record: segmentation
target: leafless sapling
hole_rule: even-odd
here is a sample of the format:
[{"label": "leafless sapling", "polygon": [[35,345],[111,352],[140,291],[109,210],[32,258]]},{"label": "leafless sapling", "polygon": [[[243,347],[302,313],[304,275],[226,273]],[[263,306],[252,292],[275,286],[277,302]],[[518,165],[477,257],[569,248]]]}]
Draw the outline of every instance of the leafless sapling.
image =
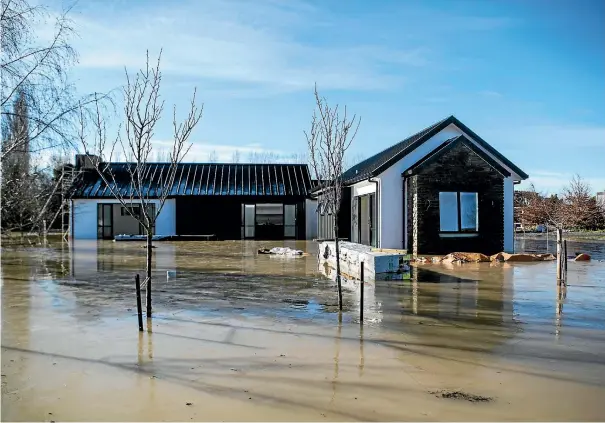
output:
[{"label": "leafless sapling", "polygon": [[333,216],[333,232],[335,244],[336,264],[336,276],[338,291],[339,309],[342,310],[342,289],[340,265],[338,216],[340,211],[343,189],[344,158],[347,151],[355,138],[359,128],[361,119],[355,115],[349,117],[346,106],[342,108],[342,113],[338,105],[330,106],[325,98],[320,95],[315,85],[315,108],[312,118],[309,132],[305,132],[308,148],[308,158],[314,178],[320,182],[320,191],[318,197],[318,208]]},{"label": "leafless sapling", "polygon": [[[126,85],[123,92],[124,102],[124,118],[122,129],[112,141],[108,142],[105,118],[98,105],[92,121],[94,151],[100,157],[104,154],[109,156],[109,161],[93,160],[93,164],[106,187],[132,217],[140,223],[146,235],[146,264],[147,316],[151,317],[152,246],[155,224],[173,187],[179,165],[190,148],[189,137],[201,119],[204,105],[198,106],[195,89],[184,121],[177,121],[175,105],[173,109],[173,141],[171,149],[168,153],[168,161],[165,167],[151,166],[154,132],[164,110],[164,103],[160,98],[160,90],[162,75],[160,68],[161,52],[154,67],[150,62],[148,53],[145,67],[132,76],[126,71]],[[132,157],[132,161],[122,164],[111,164],[111,157],[117,148],[122,150],[124,157]],[[86,150],[90,153],[90,144],[87,139],[86,122],[90,122],[83,115],[81,140]],[[126,190],[122,178],[125,172],[127,176]],[[138,204],[139,208],[132,208],[133,204]]]}]

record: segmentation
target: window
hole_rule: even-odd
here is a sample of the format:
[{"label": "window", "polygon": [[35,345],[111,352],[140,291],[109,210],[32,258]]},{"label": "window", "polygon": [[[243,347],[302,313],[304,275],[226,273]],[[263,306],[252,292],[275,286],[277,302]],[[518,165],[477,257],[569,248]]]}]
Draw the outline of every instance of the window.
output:
[{"label": "window", "polygon": [[475,192],[439,192],[440,232],[478,232],[478,194]]},{"label": "window", "polygon": [[[139,216],[140,212],[140,206],[138,205],[134,205],[132,206],[124,207],[123,205],[121,208],[121,216],[129,216],[133,215],[135,216]],[[130,214],[129,212],[130,209]]]}]

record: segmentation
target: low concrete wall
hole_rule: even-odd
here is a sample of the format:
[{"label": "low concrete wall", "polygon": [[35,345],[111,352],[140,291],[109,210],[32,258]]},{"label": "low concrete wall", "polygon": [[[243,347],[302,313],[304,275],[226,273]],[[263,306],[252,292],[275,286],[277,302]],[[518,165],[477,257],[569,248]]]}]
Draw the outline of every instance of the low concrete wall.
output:
[{"label": "low concrete wall", "polygon": [[[398,280],[410,278],[410,255],[392,251],[381,251],[365,245],[348,242],[339,242],[341,272],[353,278],[360,279],[360,274],[361,262],[364,262],[364,281],[385,280]],[[336,268],[336,258],[335,243],[332,241],[325,241],[319,243],[319,248],[318,259],[320,264],[326,264],[332,268]]]}]

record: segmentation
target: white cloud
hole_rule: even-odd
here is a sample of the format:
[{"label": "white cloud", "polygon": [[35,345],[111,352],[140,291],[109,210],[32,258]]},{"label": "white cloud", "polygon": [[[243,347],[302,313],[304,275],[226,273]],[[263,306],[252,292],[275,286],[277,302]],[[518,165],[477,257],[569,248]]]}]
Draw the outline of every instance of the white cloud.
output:
[{"label": "white cloud", "polygon": [[[568,185],[574,174],[565,172],[555,172],[537,169],[539,170],[529,170],[530,178],[520,184],[518,189],[528,189],[532,183],[533,183],[537,190],[550,194],[560,193],[566,185]],[[583,179],[590,185],[593,192],[601,191],[605,189],[605,177],[588,177]]]},{"label": "white cloud", "polygon": [[[286,161],[290,159],[293,153],[288,151],[268,149],[264,148],[261,144],[250,144],[243,146],[228,145],[199,142],[194,142],[183,161],[186,162],[208,162],[211,155],[215,155],[215,160],[219,162],[232,162],[234,153],[238,152],[240,156],[240,163],[248,162],[251,155],[257,157],[260,155],[270,155],[275,159]],[[155,155],[159,157],[161,162],[164,158],[171,149],[172,145],[172,141],[158,140],[153,140]],[[158,158],[152,157],[154,161]]]},{"label": "white cloud", "polygon": [[479,95],[486,97],[493,98],[500,98],[504,96],[500,93],[496,91],[486,90],[484,90],[479,92]]},{"label": "white cloud", "polygon": [[[309,90],[315,81],[325,89],[373,90],[390,88],[404,83],[401,68],[408,66],[423,66],[427,64],[427,51],[419,46],[396,50],[374,45],[317,45],[303,41],[303,36],[296,37],[299,32],[307,34],[315,28],[320,28],[325,18],[312,7],[302,2],[287,2],[280,0],[253,2],[207,0],[199,3],[179,3],[180,8],[164,2],[161,9],[148,8],[129,13],[90,16],[85,14],[75,20],[81,38],[76,46],[80,54],[80,68],[108,69],[137,68],[143,64],[145,50],[150,49],[152,55],[164,47],[162,70],[169,74],[251,85],[242,89],[249,94],[254,92],[255,87],[281,92]],[[395,68],[395,72],[388,74],[382,68],[385,63]]]}]

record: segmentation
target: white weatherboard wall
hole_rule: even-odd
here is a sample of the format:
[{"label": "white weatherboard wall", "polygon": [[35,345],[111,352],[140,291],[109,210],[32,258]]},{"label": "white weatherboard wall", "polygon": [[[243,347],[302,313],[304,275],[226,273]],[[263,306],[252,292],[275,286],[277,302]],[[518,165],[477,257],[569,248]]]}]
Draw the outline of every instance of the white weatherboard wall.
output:
[{"label": "white weatherboard wall", "polygon": [[379,187],[379,211],[380,215],[379,222],[379,247],[384,248],[404,248],[403,219],[404,212],[403,205],[403,179],[401,174],[433,150],[437,148],[447,140],[462,134],[466,136],[479,148],[509,171],[512,176],[504,180],[504,217],[505,221],[504,230],[505,251],[512,251],[513,231],[513,222],[512,218],[513,206],[513,180],[521,180],[520,176],[477,143],[471,136],[465,133],[452,123],[439,132],[375,178],[380,180]]},{"label": "white weatherboard wall", "polygon": [[510,253],[514,253],[514,183],[512,177],[508,177],[504,179],[504,251]]},{"label": "white weatherboard wall", "polygon": [[[119,204],[115,199],[74,199],[72,202],[72,223],[73,225],[72,232],[74,239],[97,239],[97,204],[101,203],[108,204]],[[174,199],[167,199],[162,210],[156,221],[156,235],[176,235],[176,204]],[[149,200],[155,204],[159,208],[159,200]]]},{"label": "white weatherboard wall", "polygon": [[[352,211],[355,203],[356,197],[369,194],[376,192],[376,183],[365,180],[351,185],[351,203],[350,205]],[[358,230],[357,225],[356,216],[351,215],[351,240],[354,242],[358,242],[357,235]],[[380,225],[380,222],[377,223]]]},{"label": "white weatherboard wall", "polygon": [[317,200],[306,199],[305,204],[306,240],[312,240],[317,238],[318,228]]}]

